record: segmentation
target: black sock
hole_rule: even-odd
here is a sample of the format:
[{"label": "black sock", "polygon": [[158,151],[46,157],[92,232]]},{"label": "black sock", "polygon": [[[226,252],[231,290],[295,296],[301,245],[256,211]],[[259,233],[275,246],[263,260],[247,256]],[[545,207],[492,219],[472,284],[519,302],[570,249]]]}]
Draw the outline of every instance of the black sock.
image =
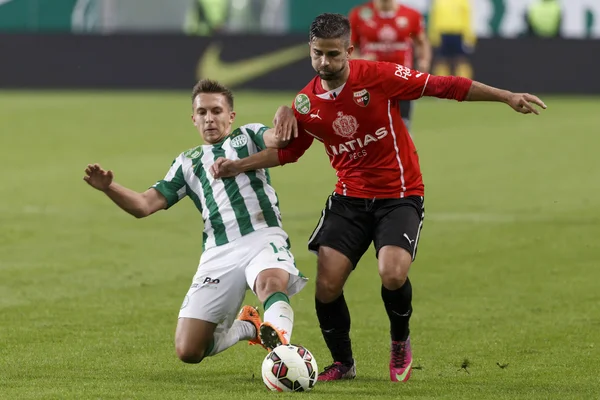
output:
[{"label": "black sock", "polygon": [[348,308],[343,293],[337,299],[330,303],[323,303],[315,298],[315,303],[316,311],[323,337],[332,355],[334,361],[338,361],[348,365],[353,364],[353,360],[350,336],[349,335],[351,322]]},{"label": "black sock", "polygon": [[389,290],[382,285],[381,294],[390,322],[390,331],[392,341],[405,341],[409,335],[409,320],[412,313],[412,287],[409,279],[407,278],[404,284],[401,288],[394,290]]}]

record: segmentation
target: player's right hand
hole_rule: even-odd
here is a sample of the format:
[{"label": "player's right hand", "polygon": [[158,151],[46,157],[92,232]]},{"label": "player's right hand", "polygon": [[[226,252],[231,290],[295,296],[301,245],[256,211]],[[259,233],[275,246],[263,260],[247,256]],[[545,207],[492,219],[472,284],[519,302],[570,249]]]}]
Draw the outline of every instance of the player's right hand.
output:
[{"label": "player's right hand", "polygon": [[275,129],[275,136],[278,141],[282,142],[286,142],[293,138],[296,138],[298,135],[298,130],[297,121],[293,110],[286,106],[282,106],[278,108],[278,109],[274,117],[273,122]]},{"label": "player's right hand", "polygon": [[526,93],[513,93],[508,97],[508,102],[509,106],[519,113],[528,114],[532,113],[538,115],[539,115],[539,111],[532,105],[536,105],[545,110],[547,107],[543,101],[536,96]]},{"label": "player's right hand", "polygon": [[86,175],[83,179],[91,186],[96,189],[102,191],[106,191],[110,185],[113,181],[114,176],[112,170],[105,171],[99,164],[88,164],[88,165],[85,171]]}]

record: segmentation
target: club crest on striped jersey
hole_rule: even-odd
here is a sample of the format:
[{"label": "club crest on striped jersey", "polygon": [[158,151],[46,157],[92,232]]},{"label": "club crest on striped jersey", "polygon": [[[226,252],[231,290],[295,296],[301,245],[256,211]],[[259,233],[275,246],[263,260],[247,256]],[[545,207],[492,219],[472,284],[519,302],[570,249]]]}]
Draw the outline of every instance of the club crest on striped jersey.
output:
[{"label": "club crest on striped jersey", "polygon": [[356,133],[359,126],[357,119],[353,116],[349,115],[345,115],[340,110],[337,117],[334,121],[332,125],[335,133],[340,136],[345,137],[353,137]]},{"label": "club crest on striped jersey", "polygon": [[368,91],[365,89],[361,90],[353,93],[353,98],[355,103],[360,106],[362,107],[366,107],[369,103],[370,99],[370,95]]},{"label": "club crest on striped jersey", "polygon": [[190,149],[184,152],[184,156],[187,158],[192,159],[196,159],[202,156],[202,149],[198,150],[198,148],[192,148],[194,149]]},{"label": "club crest on striped jersey", "polygon": [[241,148],[247,145],[248,141],[248,137],[246,135],[240,134],[238,135],[233,135],[230,139],[231,146],[237,149]]}]

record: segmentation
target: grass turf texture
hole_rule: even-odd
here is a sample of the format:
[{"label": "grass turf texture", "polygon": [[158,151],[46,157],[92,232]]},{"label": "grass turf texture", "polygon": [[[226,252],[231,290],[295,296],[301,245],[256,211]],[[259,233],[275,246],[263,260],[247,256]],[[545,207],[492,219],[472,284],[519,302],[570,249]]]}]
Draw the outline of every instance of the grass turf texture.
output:
[{"label": "grass turf texture", "polygon": [[[414,292],[412,339],[416,370],[408,384],[391,384],[388,374],[388,322],[380,297],[380,285],[372,249],[367,253],[345,287],[352,318],[352,336],[359,377],[353,381],[317,385],[307,398],[339,399],[354,398],[569,399],[595,398],[599,393],[600,301],[597,240],[600,236],[600,176],[597,98],[543,97],[550,108],[539,117],[519,115],[500,104],[463,104],[425,99],[418,102],[414,115],[414,136],[419,151],[426,187],[426,218],[416,263],[411,272]],[[3,92],[0,96],[0,157],[2,164],[0,215],[0,399],[105,399],[264,398],[268,395],[259,375],[264,352],[243,343],[198,365],[184,365],[175,356],[173,338],[178,311],[200,257],[202,221],[189,200],[141,221],[127,215],[81,180],[86,163],[98,162],[115,171],[116,181],[141,192],[165,175],[175,155],[199,142],[190,120],[189,93],[33,92]],[[299,267],[312,280],[307,288],[291,300],[296,312],[293,341],[311,349],[321,369],[330,362],[314,312],[315,257],[304,246],[336,181],[320,143],[316,144],[297,164],[271,170],[279,194],[285,226]],[[239,93],[236,98],[237,123],[270,122],[277,104],[290,104],[294,94]],[[258,304],[250,294],[247,302]]]}]

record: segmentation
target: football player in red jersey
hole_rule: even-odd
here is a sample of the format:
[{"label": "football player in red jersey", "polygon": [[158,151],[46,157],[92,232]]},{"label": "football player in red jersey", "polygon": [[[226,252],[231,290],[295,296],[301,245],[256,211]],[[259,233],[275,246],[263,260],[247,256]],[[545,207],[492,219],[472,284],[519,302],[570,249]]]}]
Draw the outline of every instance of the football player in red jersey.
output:
[{"label": "football player in red jersey", "polygon": [[[350,10],[349,17],[351,28],[351,43],[355,48],[353,58],[361,58],[369,60],[384,61],[400,64],[412,69],[414,60],[413,47],[415,51],[417,62],[416,69],[422,72],[430,72],[432,52],[425,30],[423,17],[419,11],[401,4],[396,0],[373,0]],[[402,99],[399,103],[402,118],[409,131],[412,112],[412,101]]]},{"label": "football player in red jersey", "polygon": [[391,351],[389,368],[391,381],[407,381],[411,375],[412,361],[409,334],[409,321],[412,311],[412,288],[407,274],[415,258],[424,216],[424,187],[415,147],[394,103],[399,100],[412,100],[427,96],[464,101],[492,101],[505,103],[518,112],[525,114],[540,114],[536,106],[546,109],[545,105],[538,97],[524,93],[513,93],[460,77],[438,77],[393,63],[350,59],[353,49],[350,40],[350,23],[344,15],[327,13],[319,15],[312,23],[310,31],[310,53],[312,64],[318,75],[296,96],[293,106],[297,121],[297,135],[285,149],[266,149],[242,160],[217,159],[209,171],[216,178],[234,176],[243,171],[272,167],[296,161],[316,139],[322,142],[338,177],[334,193],[328,197],[322,215],[309,241],[309,249],[318,254],[315,305],[322,333],[334,361],[318,376],[323,381],[355,378],[356,373],[350,339],[350,316],[343,292],[346,280],[372,241],[375,246],[382,285],[381,296],[390,321]]}]

